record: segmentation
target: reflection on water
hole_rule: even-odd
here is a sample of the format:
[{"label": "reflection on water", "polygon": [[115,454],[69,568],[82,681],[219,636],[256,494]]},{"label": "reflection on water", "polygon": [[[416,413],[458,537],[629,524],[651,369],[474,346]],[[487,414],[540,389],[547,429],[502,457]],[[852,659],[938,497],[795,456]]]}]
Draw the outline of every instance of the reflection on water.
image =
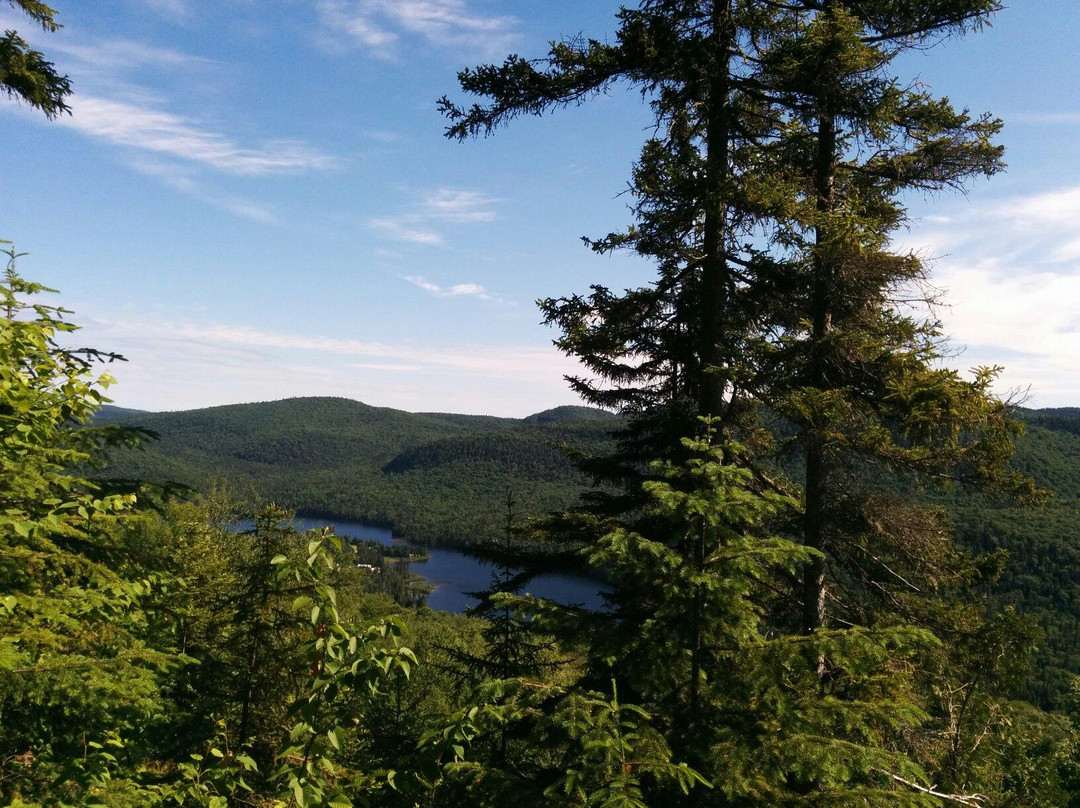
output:
[{"label": "reflection on water", "polygon": [[[455,613],[464,613],[468,605],[476,605],[465,593],[487,590],[491,582],[491,567],[484,562],[453,548],[426,547],[431,557],[426,561],[410,563],[410,570],[420,575],[435,589],[427,598],[429,608]],[[600,608],[603,604],[601,584],[583,577],[569,574],[551,574],[535,578],[524,587],[523,593],[553,600],[565,604],[579,604],[592,608]],[[332,526],[340,537],[374,541],[387,545],[398,543],[390,530],[356,522],[308,518],[296,518],[296,528],[303,530]]]}]

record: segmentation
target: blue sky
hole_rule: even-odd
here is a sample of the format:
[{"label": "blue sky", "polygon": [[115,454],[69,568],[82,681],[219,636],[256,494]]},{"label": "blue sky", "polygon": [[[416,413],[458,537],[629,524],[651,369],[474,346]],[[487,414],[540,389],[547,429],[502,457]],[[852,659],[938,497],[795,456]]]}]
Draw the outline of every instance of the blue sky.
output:
[{"label": "blue sky", "polygon": [[[16,13],[0,3],[0,28],[18,28],[73,78],[72,116],[54,121],[0,99],[0,235],[32,254],[21,260],[23,274],[59,288],[87,343],[127,355],[112,393],[119,405],[166,410],[303,395],[342,395],[385,407],[515,415],[574,401],[560,376],[573,368],[549,343],[555,334],[540,325],[534,299],[586,290],[591,282],[625,287],[647,281],[651,270],[629,257],[597,258],[582,247],[578,237],[605,233],[628,221],[621,191],[649,120],[637,93],[620,90],[581,108],[519,122],[489,140],[460,144],[445,141],[434,100],[455,90],[457,69],[513,51],[540,56],[548,39],[570,34],[610,35],[617,3],[519,0],[131,0],[81,4],[57,0],[65,30],[52,36],[33,31]],[[934,257],[934,278],[952,305],[939,312],[958,349],[957,366],[1004,364],[1003,389],[1028,387],[1036,406],[1080,405],[1080,4],[1073,0],[1024,0],[1002,13],[991,31],[905,58],[902,68],[960,104],[1005,118],[1009,174],[976,185],[967,196],[912,200],[916,220],[901,241]]]}]

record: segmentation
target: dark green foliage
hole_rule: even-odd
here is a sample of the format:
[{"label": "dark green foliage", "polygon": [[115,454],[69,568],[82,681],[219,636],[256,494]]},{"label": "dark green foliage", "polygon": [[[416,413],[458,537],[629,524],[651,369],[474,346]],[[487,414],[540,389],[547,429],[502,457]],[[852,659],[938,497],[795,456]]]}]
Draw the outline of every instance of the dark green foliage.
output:
[{"label": "dark green foliage", "polygon": [[1021,417],[1029,423],[1056,431],[1065,431],[1074,434],[1080,434],[1080,408],[1046,408],[1037,410],[1021,410]]},{"label": "dark green foliage", "polygon": [[568,445],[585,452],[597,451],[607,440],[611,417],[559,419],[537,423],[487,417],[412,413],[373,407],[344,399],[310,398],[173,413],[107,414],[108,420],[148,427],[161,438],[143,451],[116,454],[109,476],[180,482],[203,490],[214,477],[223,477],[241,491],[252,486],[261,496],[306,513],[388,526],[411,541],[462,545],[502,536],[504,492],[511,486],[518,492],[518,512],[524,517],[565,507],[575,500],[585,479],[574,472],[561,446]]},{"label": "dark green foliage", "polygon": [[[579,638],[630,687],[630,695],[668,722],[666,740],[711,778],[731,769],[704,753],[716,747],[708,708],[722,708],[724,693],[701,693],[703,676],[729,688],[745,681],[710,650],[738,644],[711,638],[732,614],[730,601],[710,611],[709,567],[717,557],[715,536],[673,509],[643,508],[638,492],[655,493],[645,461],[662,457],[666,471],[688,467],[676,440],[698,416],[711,416],[720,437],[719,473],[705,486],[683,481],[671,495],[708,498],[734,476],[749,496],[784,495],[793,503],[772,531],[802,551],[757,578],[759,590],[745,594],[763,623],[762,632],[805,645],[802,671],[778,657],[758,659],[750,678],[787,670],[796,709],[774,706],[781,715],[810,713],[801,736],[798,719],[778,728],[781,764],[763,778],[772,792],[753,792],[753,772],[735,773],[728,797],[876,805],[891,802],[981,804],[972,753],[993,730],[992,716],[1016,684],[1035,639],[1022,621],[993,616],[980,589],[993,579],[995,558],[974,559],[954,546],[944,511],[911,499],[912,487],[956,481],[1032,503],[1045,495],[1009,464],[1021,426],[991,391],[996,369],[978,368],[970,379],[944,367],[938,324],[907,312],[925,274],[917,256],[890,252],[891,235],[905,221],[905,193],[956,188],[1001,170],[1000,121],[962,111],[893,73],[898,55],[986,25],[1000,4],[992,0],[857,2],[853,0],[705,0],[694,2],[647,1],[623,10],[612,42],[578,39],[552,44],[546,59],[529,61],[517,56],[459,73],[461,89],[481,101],[468,107],[443,98],[451,139],[487,135],[514,119],[584,102],[619,81],[641,91],[655,114],[655,128],[632,172],[634,226],[589,243],[598,252],[627,248],[657,264],[653,284],[619,293],[594,285],[590,294],[542,302],[545,317],[563,331],[556,344],[590,371],[570,383],[588,402],[620,411],[630,419],[612,456],[584,468],[621,489],[550,525],[551,535],[582,542],[593,565],[612,561],[597,551],[616,537],[626,563],[611,570],[617,611],[609,627],[604,615],[578,616],[561,636]],[[710,503],[699,520],[718,535],[740,536],[767,551],[769,541],[730,498]],[[867,661],[896,676],[878,691],[844,687],[849,665]],[[913,739],[924,720],[930,728],[949,722],[950,751],[926,754]],[[819,748],[813,739],[843,730],[854,732],[847,752]],[[926,761],[930,778],[947,778],[950,799],[911,774],[916,761]],[[781,417],[789,428],[779,441],[758,426],[764,413]],[[813,701],[837,681],[830,707],[845,716],[835,721]],[[861,632],[895,638],[855,652]],[[973,708],[958,720],[950,695],[960,692]],[[775,447],[795,468],[787,478],[775,467]],[[864,669],[850,675],[854,683],[877,679]],[[1015,656],[1012,672],[990,662]],[[988,729],[968,734],[968,719]],[[643,647],[622,656],[640,635]]]},{"label": "dark green foliage", "polygon": [[[610,418],[577,426],[567,433],[521,430],[514,421],[476,416],[431,416],[457,424],[453,436],[437,438],[401,451],[369,477],[353,477],[358,488],[332,497],[317,487],[316,477],[331,486],[340,485],[316,470],[274,468],[236,463],[215,448],[225,437],[215,415],[221,410],[171,414],[116,413],[111,406],[94,423],[124,422],[144,423],[163,433],[163,441],[148,450],[123,455],[120,466],[109,471],[156,479],[179,479],[198,485],[215,471],[232,470],[235,479],[278,486],[269,491],[292,492],[287,504],[306,513],[389,522],[397,532],[447,543],[465,543],[476,536],[489,541],[502,535],[505,490],[522,480],[517,469],[525,469],[533,487],[553,486],[534,508],[557,508],[572,500],[578,490],[566,476],[569,463],[554,443],[575,442],[598,455],[607,452]],[[982,553],[1004,549],[1009,555],[994,591],[1002,604],[1014,604],[1021,613],[1034,618],[1044,632],[1030,681],[1017,693],[1047,707],[1060,706],[1069,686],[1069,675],[1080,672],[1080,583],[1073,572],[1080,566],[1075,554],[1077,496],[1080,491],[1080,438],[1069,426],[1070,410],[1019,410],[1028,431],[1017,440],[1016,468],[1056,495],[1039,507],[1017,507],[990,497],[935,492],[928,500],[945,503],[961,545]],[[248,405],[244,408],[280,407],[280,415],[250,418],[262,426],[237,425],[247,447],[260,444],[263,427],[270,432],[292,430],[296,442],[310,428],[321,423],[341,435],[341,441],[325,440],[319,446],[331,450],[323,459],[312,449],[309,463],[342,469],[373,468],[389,454],[365,455],[375,441],[350,440],[350,429],[363,429],[346,415],[366,409],[352,402],[302,399],[268,405]],[[378,500],[400,495],[401,523],[385,518],[390,509]],[[880,489],[885,478],[868,467],[858,472]],[[893,489],[921,496],[918,487],[897,479]],[[385,477],[407,480],[406,487],[388,489]],[[213,451],[187,451],[185,444],[215,447]],[[406,589],[393,585],[394,598],[406,597]],[[475,502],[484,502],[482,520],[477,517]],[[790,428],[777,428],[779,439],[790,433]],[[386,472],[387,467],[404,469],[397,475]]]},{"label": "dark green foliage", "polygon": [[[674,531],[663,538],[648,538],[632,530],[616,529],[588,551],[590,562],[620,583],[614,599],[621,620],[603,627],[589,645],[597,666],[610,666],[619,676],[625,691],[647,708],[679,754],[707,776],[732,805],[798,805],[809,793],[832,804],[925,804],[921,797],[898,791],[890,772],[921,782],[926,776],[903,753],[901,739],[927,718],[914,701],[906,666],[936,643],[929,633],[903,625],[826,629],[805,637],[777,632],[768,615],[768,590],[796,570],[814,551],[772,532],[794,517],[798,501],[772,491],[756,492],[753,472],[723,462],[741,451],[739,446],[713,446],[705,439],[684,443],[692,458],[685,467],[661,466],[661,479],[645,483],[651,514]],[[659,801],[674,805],[675,794]]]},{"label": "dark green foliage", "polygon": [[[13,30],[6,30],[0,38],[0,92],[40,110],[50,119],[60,114],[70,112],[65,99],[72,92],[68,78],[57,73],[52,62],[48,61],[42,53],[30,47],[28,43]],[[24,12],[45,31],[54,32],[62,26],[55,20],[56,11],[37,0],[8,0],[10,5]]]},{"label": "dark green foliage", "polygon": [[523,423],[532,424],[563,423],[572,423],[584,421],[607,420],[617,417],[612,413],[594,408],[577,406],[562,406],[530,415],[523,419]]},{"label": "dark green foliage", "polygon": [[[531,571],[521,569],[515,530],[514,498],[511,491],[506,498],[506,525],[502,540],[477,549],[487,557],[492,566],[490,585],[486,591],[468,593],[479,601],[469,614],[486,619],[486,624],[482,633],[486,646],[482,655],[460,657],[469,673],[480,681],[522,679],[538,680],[545,670],[560,665],[551,659],[555,644],[551,638],[544,635],[532,622],[515,611],[513,600],[531,580]],[[500,756],[506,760],[506,739],[504,734]]]},{"label": "dark green foliage", "polygon": [[1030,425],[1017,444],[1016,467],[1035,478],[1038,485],[1054,492],[1052,499],[1037,507],[1011,507],[991,499],[957,495],[941,498],[949,507],[960,541],[979,552],[1004,551],[1009,555],[994,591],[1001,602],[1034,619],[1044,632],[1034,659],[1033,675],[1016,694],[1048,708],[1063,708],[1073,674],[1080,673],[1080,560],[1077,539],[1080,534],[1077,518],[1080,489],[1080,437],[1065,425],[1058,429],[1034,424],[1059,424],[1057,410],[1020,411],[1020,418]]},{"label": "dark green foliage", "polygon": [[117,423],[127,418],[138,415],[147,413],[143,410],[119,407],[111,404],[107,404],[102,406],[94,416],[93,421],[94,425],[105,425]]}]

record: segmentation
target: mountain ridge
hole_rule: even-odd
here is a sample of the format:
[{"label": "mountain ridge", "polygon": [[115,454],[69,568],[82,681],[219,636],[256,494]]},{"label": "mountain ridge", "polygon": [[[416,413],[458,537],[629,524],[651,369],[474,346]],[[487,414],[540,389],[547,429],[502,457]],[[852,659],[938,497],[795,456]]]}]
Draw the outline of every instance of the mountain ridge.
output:
[{"label": "mountain ridge", "polygon": [[[571,507],[591,482],[574,469],[560,447],[567,446],[583,452],[601,452],[610,446],[610,432],[620,421],[609,413],[545,410],[520,420],[479,415],[404,412],[342,398],[308,397],[167,413],[105,414],[105,419],[150,428],[162,438],[144,450],[119,452],[111,474],[129,479],[170,480],[203,489],[218,478],[308,515],[360,521],[391,528],[401,536],[420,543],[462,545],[499,537],[505,529],[507,495],[512,495],[517,519]],[[1046,631],[1046,642],[1037,660],[1040,672],[1026,696],[1044,705],[1061,705],[1072,675],[1080,672],[1080,484],[1080,408],[1018,411],[1028,431],[1017,443],[1016,467],[1056,493],[1047,505],[1033,510],[1009,507],[960,492],[940,499],[949,509],[959,542],[979,553],[1004,549],[1011,555],[996,591],[998,600],[1036,618]]]},{"label": "mountain ridge", "polygon": [[175,410],[150,410],[120,406],[113,403],[102,405],[96,417],[99,421],[143,415],[180,415],[199,412],[219,411],[232,408],[261,407],[297,402],[339,402],[373,410],[383,410],[446,419],[469,419],[529,423],[564,422],[585,420],[618,418],[617,414],[599,408],[576,405],[560,405],[518,418],[510,416],[497,416],[479,413],[461,413],[430,411],[414,411],[391,407],[374,405],[344,396],[293,396],[284,398],[250,402],[241,402]]},{"label": "mountain ridge", "polygon": [[392,527],[408,539],[422,543],[467,544],[496,537],[504,530],[506,494],[512,490],[522,517],[569,506],[585,482],[557,447],[565,444],[580,450],[596,449],[608,439],[608,427],[616,424],[609,412],[588,418],[587,407],[545,418],[546,410],[521,419],[447,413],[412,413],[337,397],[300,397],[269,402],[227,405],[177,412],[122,414],[106,411],[101,421],[148,428],[160,437],[140,451],[116,451],[110,474],[130,479],[167,480],[202,489],[219,477],[304,513],[369,522]]}]

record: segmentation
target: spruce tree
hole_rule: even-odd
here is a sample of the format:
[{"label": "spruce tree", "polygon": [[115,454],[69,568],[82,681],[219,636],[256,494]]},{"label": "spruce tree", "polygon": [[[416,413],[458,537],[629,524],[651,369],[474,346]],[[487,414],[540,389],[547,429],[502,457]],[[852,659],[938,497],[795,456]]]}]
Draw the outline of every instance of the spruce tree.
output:
[{"label": "spruce tree", "polygon": [[[807,11],[788,36],[776,40],[762,58],[763,87],[789,115],[789,130],[775,151],[799,201],[786,222],[778,221],[777,245],[800,270],[791,299],[801,318],[779,341],[763,400],[795,426],[784,448],[803,457],[796,479],[804,484],[804,509],[799,531],[804,545],[821,551],[802,570],[800,629],[811,633],[830,625],[883,625],[899,620],[927,626],[947,641],[942,655],[956,663],[968,645],[981,645],[988,659],[1015,652],[1021,670],[1031,631],[1016,624],[1006,633],[977,615],[979,583],[991,580],[993,564],[970,558],[951,543],[952,527],[939,509],[925,507],[894,492],[957,482],[1025,501],[1042,498],[1030,481],[1009,468],[1013,438],[1022,431],[1006,404],[990,392],[997,369],[978,368],[970,380],[944,367],[941,334],[934,318],[912,313],[911,300],[921,300],[926,269],[916,255],[892,253],[889,240],[907,216],[901,194],[959,188],[1002,169],[1002,149],[993,142],[1001,122],[962,110],[892,76],[891,64],[898,52],[984,25],[997,5],[991,2],[907,3],[885,8],[836,0]],[[970,667],[941,668],[930,655],[920,661],[940,678],[926,683],[926,703],[951,740],[949,752],[935,764],[942,782],[961,791],[977,786],[959,763],[979,741],[963,738],[947,682],[964,681],[968,705],[989,704],[1008,696],[981,662],[969,657]],[[830,677],[830,659],[819,658],[819,675]]]},{"label": "spruce tree", "polygon": [[[470,615],[485,619],[485,626],[482,635],[487,646],[482,655],[460,657],[461,661],[481,680],[537,679],[546,670],[557,664],[549,658],[554,650],[554,643],[515,611],[512,600],[535,576],[535,572],[522,569],[515,564],[515,553],[520,550],[520,543],[515,541],[515,519],[513,491],[508,491],[506,503],[506,522],[503,538],[497,544],[478,549],[492,566],[489,588],[483,591],[466,593],[479,602],[469,611]],[[502,745],[505,757],[505,734]]]},{"label": "spruce tree", "polygon": [[934,514],[919,511],[876,492],[861,492],[860,476],[907,471],[921,477],[950,477],[1030,495],[1031,483],[1008,469],[1012,438],[1020,431],[1005,405],[989,392],[995,371],[981,368],[970,382],[940,366],[942,351],[937,323],[901,312],[899,297],[917,295],[925,270],[916,255],[891,253],[888,239],[906,216],[900,193],[954,188],[1001,170],[1001,148],[992,142],[1001,122],[960,111],[891,75],[890,66],[898,53],[984,23],[997,4],[980,0],[930,5],[917,2],[892,4],[887,14],[873,5],[832,0],[811,4],[791,21],[791,30],[762,53],[762,88],[787,115],[787,130],[771,151],[775,171],[786,173],[794,203],[789,216],[778,221],[775,242],[797,273],[788,298],[799,319],[784,330],[762,388],[764,402],[797,426],[805,474],[804,544],[827,553],[808,565],[802,585],[802,629],[812,631],[826,620],[826,555],[857,577],[898,559],[902,548],[879,548],[885,557],[875,564],[859,546],[841,548],[844,532],[865,534],[871,522],[902,524],[902,530],[878,531],[882,543],[932,542],[945,528]]},{"label": "spruce tree", "polygon": [[749,38],[767,32],[776,15],[763,3],[674,3],[649,0],[636,9],[621,9],[616,44],[577,39],[552,44],[548,58],[534,62],[513,55],[504,64],[463,71],[459,77],[463,91],[489,99],[487,106],[460,107],[444,97],[440,106],[451,121],[447,136],[458,139],[490,133],[520,114],[537,114],[584,101],[619,81],[631,84],[649,97],[659,135],[646,141],[633,175],[635,224],[628,230],[587,241],[596,252],[628,248],[657,262],[657,282],[620,294],[596,285],[590,295],[545,300],[541,307],[548,322],[561,327],[560,349],[582,361],[593,377],[571,378],[572,387],[591,403],[619,410],[632,419],[613,468],[604,469],[602,474],[628,477],[627,493],[636,498],[645,464],[665,452],[679,451],[679,438],[695,432],[698,415],[709,415],[734,425],[744,421],[752,341],[760,332],[759,302],[767,299],[768,261],[752,243],[759,219],[747,194],[747,149],[770,119],[759,100],[742,91],[755,68],[738,54]]},{"label": "spruce tree", "polygon": [[[621,11],[616,44],[577,40],[555,44],[542,63],[516,58],[460,74],[462,89],[490,100],[466,109],[443,99],[452,138],[486,134],[513,118],[583,101],[618,80],[638,86],[651,101],[661,136],[647,141],[633,175],[635,226],[591,243],[597,251],[626,247],[657,261],[656,283],[621,295],[596,286],[590,295],[543,302],[546,318],[563,329],[559,347],[581,360],[601,382],[578,378],[571,383],[589,401],[619,408],[632,417],[614,464],[594,465],[592,470],[624,481],[623,497],[597,499],[594,540],[618,513],[638,546],[677,553],[683,624],[661,662],[620,650],[653,621],[658,608],[676,593],[648,576],[646,557],[607,571],[615,576],[614,615],[595,615],[594,660],[614,660],[628,692],[671,721],[673,746],[701,766],[718,747],[700,690],[702,675],[727,677],[705,650],[708,636],[732,616],[721,608],[707,625],[709,544],[701,532],[681,533],[674,513],[645,506],[635,493],[650,455],[681,465],[688,457],[672,436],[686,434],[697,415],[713,415],[720,464],[745,473],[747,494],[794,495],[801,507],[779,530],[805,548],[798,564],[771,569],[770,586],[754,592],[765,631],[800,637],[806,677],[795,716],[816,715],[803,729],[846,734],[850,755],[805,743],[791,758],[774,746],[775,805],[796,793],[884,804],[898,788],[913,802],[932,804],[941,797],[874,755],[898,749],[905,734],[875,704],[916,725],[919,697],[902,676],[869,700],[861,700],[850,665],[857,658],[877,660],[879,674],[909,665],[929,648],[930,635],[905,623],[950,629],[929,604],[942,590],[979,576],[978,565],[953,548],[942,516],[889,493],[876,477],[895,476],[911,490],[921,479],[969,482],[1015,496],[1037,498],[1031,483],[1008,468],[1012,438],[1020,431],[1004,403],[992,396],[993,369],[980,369],[972,381],[941,367],[940,335],[932,319],[906,315],[898,293],[919,283],[923,269],[914,256],[890,253],[889,237],[905,219],[900,194],[957,187],[1001,168],[997,121],[959,111],[894,77],[891,66],[900,53],[985,24],[999,5],[991,0],[649,2]],[[784,462],[799,456],[786,479],[769,459],[771,438],[756,426],[762,415],[773,419]],[[744,533],[735,509],[716,504],[713,527]],[[676,648],[687,654],[687,669],[662,668]],[[707,496],[708,488],[682,479],[682,494]],[[797,737],[797,719],[775,730],[778,737]],[[589,550],[594,565],[613,560]]]}]

